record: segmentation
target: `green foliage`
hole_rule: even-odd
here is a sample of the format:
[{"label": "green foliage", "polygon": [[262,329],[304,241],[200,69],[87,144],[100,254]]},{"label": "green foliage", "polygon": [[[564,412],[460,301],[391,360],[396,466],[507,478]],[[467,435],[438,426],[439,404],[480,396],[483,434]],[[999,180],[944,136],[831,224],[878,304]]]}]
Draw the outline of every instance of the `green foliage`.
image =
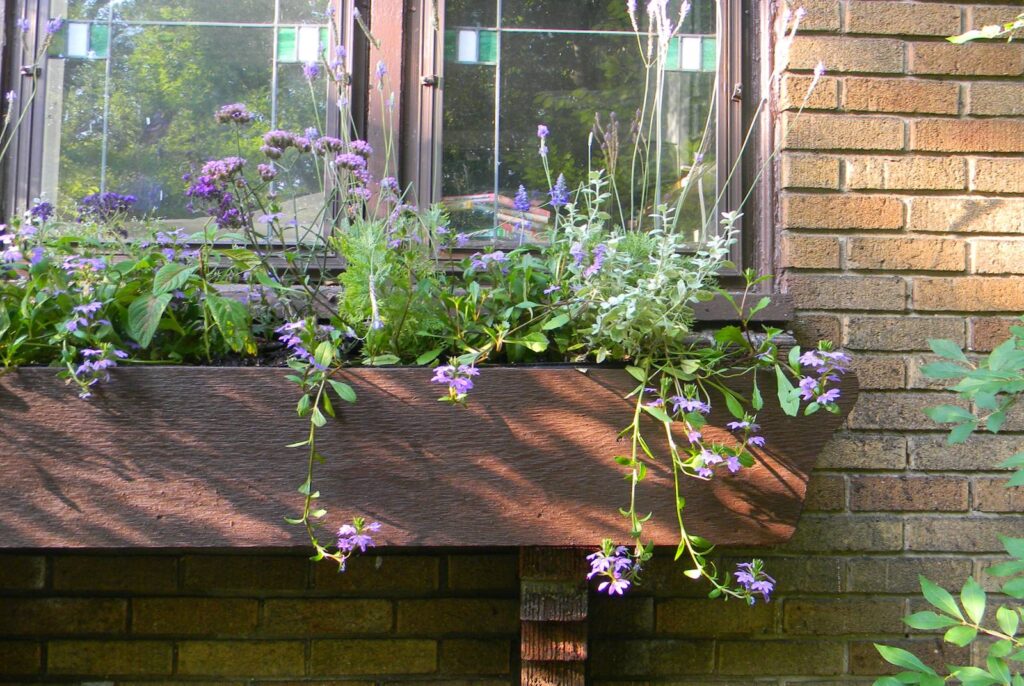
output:
[{"label": "green foliage", "polygon": [[[947,665],[948,676],[939,676],[910,653],[898,648],[876,645],[885,661],[909,671],[876,680],[875,686],[893,686],[897,684],[942,684],[955,679],[966,686],[1024,685],[1024,639],[1017,636],[1024,607],[1002,604],[995,609],[995,626],[985,615],[990,600],[980,584],[969,576],[959,593],[959,604],[952,594],[925,578],[920,576],[922,594],[936,610],[918,612],[905,618],[905,623],[912,628],[925,631],[944,630],[943,641],[961,647],[968,647],[984,637],[985,667]],[[924,366],[922,372],[930,378],[956,381],[949,388],[957,393],[964,405],[945,405],[929,408],[925,412],[933,421],[954,425],[949,434],[949,443],[965,442],[977,427],[984,426],[989,432],[999,432],[1007,413],[1024,389],[1024,326],[1013,326],[1009,339],[995,348],[989,355],[973,361],[951,340],[929,340],[933,352],[944,360]],[[987,570],[990,577],[1009,577],[1000,590],[1013,599],[1024,599],[1024,540],[1003,537],[1002,541],[1011,560],[994,565]],[[1007,459],[1001,466],[1018,469],[1006,486],[1013,487],[1024,484],[1024,455],[1023,451]]]}]

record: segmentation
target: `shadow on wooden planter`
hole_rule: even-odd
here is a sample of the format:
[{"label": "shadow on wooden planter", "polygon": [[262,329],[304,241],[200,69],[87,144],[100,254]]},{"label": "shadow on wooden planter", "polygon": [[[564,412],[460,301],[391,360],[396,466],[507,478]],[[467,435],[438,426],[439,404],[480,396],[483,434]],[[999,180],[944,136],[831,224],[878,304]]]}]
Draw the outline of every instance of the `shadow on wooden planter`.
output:
[{"label": "shadow on wooden planter", "polygon": [[[23,369],[0,378],[0,548],[105,548],[302,547],[303,531],[282,521],[302,507],[296,487],[304,479],[304,451],[283,446],[305,437],[307,423],[294,415],[296,388],[281,369],[154,367],[119,369],[93,400],[82,401],[47,368]],[[426,369],[353,369],[343,374],[360,398],[321,430],[319,442],[328,462],[318,467],[316,480],[332,528],[356,514],[382,522],[380,546],[592,546],[605,537],[628,538],[628,524],[616,511],[627,504],[628,484],[613,457],[629,449],[615,437],[630,420],[633,405],[622,397],[635,383],[620,369],[484,368],[466,408],[437,403],[439,391]],[[768,443],[756,467],[704,483],[687,478],[684,485],[690,530],[723,545],[761,545],[781,542],[791,537],[805,498],[807,480],[817,456],[843,418],[822,411],[811,417],[787,418],[775,406],[773,385],[766,376],[759,380],[768,405],[758,418]],[[671,469],[664,459],[651,469],[639,492],[639,509],[655,513],[647,531],[657,544],[676,544]],[[727,439],[725,408],[716,408],[704,433],[712,439]],[[851,375],[844,381],[843,416],[853,407],[857,384]]]}]

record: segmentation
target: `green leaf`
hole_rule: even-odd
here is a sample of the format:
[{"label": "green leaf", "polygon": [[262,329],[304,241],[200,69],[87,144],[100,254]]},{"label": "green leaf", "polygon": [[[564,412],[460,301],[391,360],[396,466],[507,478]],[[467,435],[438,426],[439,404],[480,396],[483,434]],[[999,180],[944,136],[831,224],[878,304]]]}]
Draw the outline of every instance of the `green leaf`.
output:
[{"label": "green leaf", "polygon": [[723,393],[727,407],[731,415],[737,419],[743,420],[745,415],[744,408],[738,399],[731,393]]},{"label": "green leaf", "polygon": [[1005,583],[1002,588],[1002,592],[1007,595],[1016,599],[1024,599],[1024,578],[1015,578]]},{"label": "green leaf", "polygon": [[730,343],[746,347],[747,343],[743,336],[742,330],[737,326],[725,326],[716,331],[714,335],[715,341],[723,345]]},{"label": "green leaf", "polygon": [[1006,468],[1024,467],[1024,452],[1019,452],[1008,458],[998,465],[999,467]]},{"label": "green leaf", "polygon": [[904,686],[904,683],[892,676],[886,676],[878,679],[874,681],[872,686]]},{"label": "green leaf", "polygon": [[1024,538],[1013,538],[1006,536],[999,536],[1000,540],[1008,554],[1019,560],[1024,560]]},{"label": "green leaf", "polygon": [[950,629],[945,633],[944,640],[949,643],[962,647],[967,645],[974,641],[977,636],[977,628],[966,626],[957,626]]},{"label": "green leaf", "polygon": [[339,398],[344,401],[350,403],[355,403],[357,398],[355,392],[349,384],[331,379],[327,381]]},{"label": "green leaf", "polygon": [[997,608],[996,617],[997,622],[1003,632],[1010,636],[1014,636],[1018,630],[1019,624],[1019,615],[1005,606]]},{"label": "green leaf", "polygon": [[771,303],[771,298],[765,296],[760,299],[757,304],[750,308],[747,315],[748,318],[751,317],[762,310],[766,307]]},{"label": "green leaf", "polygon": [[6,308],[0,308],[0,337],[10,328],[11,323],[11,319],[9,314]]},{"label": "green leaf", "polygon": [[926,408],[924,411],[929,418],[938,423],[946,423],[972,421],[975,419],[973,414],[968,410],[959,406],[949,405],[942,405],[934,407]]},{"label": "green leaf", "polygon": [[444,350],[444,348],[436,348],[423,353],[417,357],[416,364],[421,366],[426,365],[434,361]]},{"label": "green leaf", "polygon": [[980,585],[972,577],[968,577],[968,579],[964,585],[961,593],[960,600],[970,619],[976,624],[980,623],[984,614],[986,603],[986,594]]},{"label": "green leaf", "polygon": [[507,343],[521,345],[533,352],[539,353],[546,351],[549,345],[549,340],[546,335],[538,331],[534,331],[519,339],[508,339]]},{"label": "green leaf", "polygon": [[664,423],[669,423],[672,421],[662,408],[648,405],[642,405],[642,409],[656,419]]},{"label": "green leaf", "polygon": [[314,352],[314,360],[319,367],[324,368],[330,367],[334,360],[336,352],[335,346],[332,342],[324,340],[318,344]]},{"label": "green leaf", "polygon": [[936,354],[946,359],[963,362],[968,362],[968,359],[961,349],[960,346],[953,341],[948,339],[929,339],[928,344],[932,351]]},{"label": "green leaf", "polygon": [[950,362],[932,362],[921,367],[921,371],[926,377],[934,379],[944,379],[961,378],[967,373],[966,369]]},{"label": "green leaf", "polygon": [[948,444],[953,445],[965,442],[976,429],[976,422],[963,422],[965,423],[959,424],[950,430],[947,440]]},{"label": "green leaf", "polygon": [[1009,487],[1024,486],[1024,471],[1018,471],[1008,480],[1006,486]]},{"label": "green leaf", "polygon": [[941,615],[930,611],[921,611],[905,617],[903,621],[909,626],[916,629],[928,630],[946,628],[953,626],[958,625],[959,621],[945,615]]},{"label": "green leaf", "polygon": [[570,316],[565,312],[554,317],[543,324],[542,330],[550,330],[559,328],[569,322]]},{"label": "green leaf", "polygon": [[168,262],[161,267],[156,273],[154,277],[152,291],[154,295],[159,295],[177,290],[184,286],[192,275],[198,269],[198,265],[188,265],[177,262]]},{"label": "green leaf", "polygon": [[997,679],[999,683],[1009,686],[1011,675],[1004,661],[996,656],[991,655],[991,651],[986,661],[986,665],[990,673]]},{"label": "green leaf", "polygon": [[889,663],[899,667],[926,674],[934,675],[937,673],[922,662],[913,654],[903,649],[895,647],[873,644],[883,658]]},{"label": "green leaf", "polygon": [[960,680],[963,686],[988,686],[999,682],[996,678],[984,670],[974,667],[961,667],[951,672],[951,676]]},{"label": "green leaf", "polygon": [[919,580],[923,594],[928,602],[938,609],[951,616],[963,619],[963,616],[956,602],[951,594],[947,591],[924,577],[919,575]]},{"label": "green leaf", "polygon": [[382,366],[398,364],[400,362],[400,358],[391,354],[385,354],[371,357],[364,360],[365,364],[372,366]]},{"label": "green leaf", "polygon": [[248,309],[242,302],[233,299],[211,294],[207,296],[205,303],[212,316],[217,327],[229,347],[236,352],[248,351],[255,352],[255,345],[251,333],[251,321]]},{"label": "green leaf", "polygon": [[790,417],[796,416],[799,410],[800,400],[798,393],[780,366],[776,366],[777,388],[777,396],[781,409]]},{"label": "green leaf", "polygon": [[238,267],[244,270],[250,270],[261,264],[260,256],[250,250],[239,247],[235,248],[223,249],[215,251],[218,254],[228,258]]},{"label": "green leaf", "polygon": [[647,379],[647,375],[645,371],[639,367],[631,366],[626,366],[625,369],[632,377],[641,383],[646,383]]},{"label": "green leaf", "polygon": [[756,411],[760,411],[764,405],[763,399],[757,383],[756,375],[755,374],[753,385],[751,400],[752,408]]},{"label": "green leaf", "polygon": [[127,329],[129,334],[141,347],[145,348],[149,346],[159,326],[162,316],[173,296],[168,293],[158,295],[148,294],[141,296],[132,302],[128,310],[128,316]]},{"label": "green leaf", "polygon": [[795,346],[791,348],[788,354],[788,360],[791,367],[795,370],[799,370],[800,366],[799,359],[801,355],[801,350],[799,346]]},{"label": "green leaf", "polygon": [[326,424],[326,419],[317,407],[314,407],[311,416],[311,421],[313,425],[319,428]]}]

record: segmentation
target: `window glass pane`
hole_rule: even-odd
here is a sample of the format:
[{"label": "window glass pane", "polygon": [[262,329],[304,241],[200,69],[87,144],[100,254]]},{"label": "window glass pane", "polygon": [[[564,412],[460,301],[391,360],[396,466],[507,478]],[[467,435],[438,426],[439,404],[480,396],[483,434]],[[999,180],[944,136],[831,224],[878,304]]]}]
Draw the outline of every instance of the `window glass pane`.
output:
[{"label": "window glass pane", "polygon": [[486,1],[474,0],[446,0],[445,5],[445,24],[448,29],[463,27],[494,27],[497,23],[497,3],[493,0]]},{"label": "window glass pane", "polygon": [[496,197],[494,191],[494,89],[494,66],[451,62],[446,65],[442,183],[442,194],[450,210],[453,227],[460,231],[490,230],[494,213]]},{"label": "window glass pane", "polygon": [[182,174],[212,157],[238,154],[256,160],[259,143],[248,134],[236,140],[232,131],[214,121],[213,114],[222,103],[243,102],[265,119],[252,130],[254,134],[269,127],[272,29],[193,26],[127,25],[115,25],[108,71],[107,61],[50,60],[46,108],[51,120],[59,119],[59,145],[45,145],[43,193],[70,202],[101,189],[136,195],[138,211],[175,219],[191,216],[184,205]]},{"label": "window glass pane", "polygon": [[281,22],[288,23],[326,23],[326,10],[330,0],[280,0]]},{"label": "window glass pane", "polygon": [[110,7],[115,13],[114,18],[125,20],[218,22],[273,23],[275,0],[113,0],[69,0],[68,5],[68,17],[73,18],[106,18]]},{"label": "window glass pane", "polygon": [[[553,176],[564,172],[571,188],[584,182],[589,164],[610,174],[624,207],[620,219],[651,214],[655,198],[673,207],[680,201],[681,225],[700,231],[702,211],[711,213],[717,188],[712,111],[715,82],[716,50],[714,2],[699,0],[671,46],[664,74],[660,177],[661,189],[656,189],[653,169],[646,184],[633,182],[631,164],[638,112],[652,113],[655,87],[645,70],[640,50],[646,47],[646,36],[635,37],[623,2],[598,0],[503,0],[501,26],[490,32],[453,25],[451,11],[446,17],[442,197],[451,209],[458,208],[463,231],[468,225],[499,238],[515,237],[519,216],[510,209],[520,184],[531,193],[530,229],[544,229],[548,182],[538,150],[537,126],[544,123],[551,131],[549,160]],[[459,18],[494,7],[495,3],[465,0],[453,6]],[[698,182],[685,198],[680,198],[684,177],[690,172]],[[500,95],[497,133],[491,103],[496,89]],[[641,144],[654,146],[654,140],[646,135]],[[705,128],[710,120],[711,128],[705,141]]]}]

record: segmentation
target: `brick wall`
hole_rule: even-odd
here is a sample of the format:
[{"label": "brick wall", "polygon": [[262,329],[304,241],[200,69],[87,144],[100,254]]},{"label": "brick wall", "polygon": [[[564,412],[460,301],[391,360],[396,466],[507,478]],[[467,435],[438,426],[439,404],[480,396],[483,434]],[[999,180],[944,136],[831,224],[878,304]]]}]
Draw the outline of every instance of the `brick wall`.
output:
[{"label": "brick wall", "polygon": [[[970,658],[931,635],[906,632],[899,618],[918,608],[917,573],[953,587],[997,557],[999,532],[1024,536],[1024,496],[1005,490],[996,463],[1018,449],[1024,413],[1008,422],[1011,433],[948,448],[920,409],[949,399],[918,372],[929,337],[949,338],[976,351],[987,351],[1004,336],[1009,316],[1024,311],[1024,43],[950,46],[941,37],[1015,15],[1023,3],[969,4],[875,0],[803,0],[808,10],[781,96],[786,146],[779,168],[782,283],[798,305],[798,333],[808,340],[828,336],[855,352],[863,393],[847,429],[829,445],[812,480],[807,509],[792,543],[769,553],[769,569],[781,582],[775,601],[752,608],[706,600],[663,550],[641,588],[625,599],[591,598],[589,682],[600,684],[866,684],[885,669],[871,645],[878,640],[912,647],[932,665]],[[413,681],[454,685],[510,683],[519,679],[516,557],[503,555],[385,555],[360,558],[344,576],[295,556],[0,555],[0,682],[233,683],[292,683],[304,679],[361,684]],[[793,117],[819,58],[829,69],[800,119]],[[729,551],[738,560],[755,551]]]},{"label": "brick wall", "polygon": [[516,555],[398,555],[366,556],[354,561],[344,575],[326,564],[314,565],[303,555],[4,555],[0,555],[0,681],[115,682],[120,684],[193,682],[227,684],[274,682],[280,686],[308,678],[357,684],[415,679],[439,683],[508,684],[517,667],[519,619]]}]

